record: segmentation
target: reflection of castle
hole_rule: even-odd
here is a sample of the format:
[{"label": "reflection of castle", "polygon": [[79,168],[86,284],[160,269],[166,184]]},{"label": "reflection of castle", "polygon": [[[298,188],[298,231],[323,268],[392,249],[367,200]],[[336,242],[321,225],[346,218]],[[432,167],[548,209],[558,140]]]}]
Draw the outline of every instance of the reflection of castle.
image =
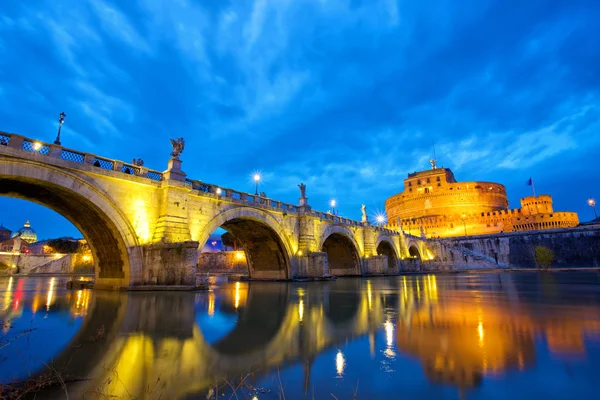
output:
[{"label": "reflection of castle", "polygon": [[[585,354],[584,337],[600,337],[600,311],[597,306],[558,304],[550,306],[535,301],[530,303],[516,291],[516,282],[510,277],[482,279],[478,284],[466,284],[455,279],[438,279],[434,276],[402,280],[403,294],[401,298],[396,336],[398,349],[402,352],[416,356],[422,363],[425,374],[434,382],[454,385],[464,389],[477,387],[486,375],[495,375],[511,370],[523,370],[535,363],[535,338],[544,337],[549,351],[556,357],[579,357]],[[497,295],[481,296],[480,288],[484,288]]]},{"label": "reflection of castle", "polygon": [[509,210],[505,186],[496,183],[484,182],[457,182],[451,170],[447,168],[437,168],[432,160],[433,169],[410,174],[404,181],[404,191],[387,199],[386,210],[391,226],[400,226],[403,231],[419,236],[423,233],[428,237],[446,237],[467,235],[490,234],[505,232],[541,230],[573,227],[579,224],[577,213],[569,212],[554,212],[552,206],[552,197],[548,195],[532,196],[521,199],[521,208]]}]

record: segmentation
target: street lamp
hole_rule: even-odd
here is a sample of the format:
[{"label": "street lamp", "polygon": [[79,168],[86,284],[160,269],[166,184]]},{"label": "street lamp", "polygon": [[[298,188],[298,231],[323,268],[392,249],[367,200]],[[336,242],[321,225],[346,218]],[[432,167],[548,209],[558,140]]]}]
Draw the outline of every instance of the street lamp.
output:
[{"label": "street lamp", "polygon": [[596,201],[591,196],[588,200],[588,205],[593,208],[595,219],[597,219],[598,218],[596,210]]},{"label": "street lamp", "polygon": [[461,218],[463,223],[464,229],[464,235],[467,236],[466,222],[465,222],[467,217],[466,214],[463,213]]},{"label": "street lamp", "polygon": [[55,139],[54,144],[59,145],[61,145],[60,138],[61,129],[65,119],[66,115],[63,111],[59,115],[59,126],[56,141]]},{"label": "street lamp", "polygon": [[255,173],[253,177],[253,179],[255,182],[256,187],[255,194],[256,195],[258,195],[258,185],[261,178],[260,174],[256,173]]},{"label": "street lamp", "polygon": [[386,216],[383,214],[377,214],[375,218],[376,222],[380,225],[383,225],[386,221]]},{"label": "street lamp", "polygon": [[330,201],[330,205],[332,208],[332,214],[335,215],[335,211],[336,201],[337,200],[333,199]]}]

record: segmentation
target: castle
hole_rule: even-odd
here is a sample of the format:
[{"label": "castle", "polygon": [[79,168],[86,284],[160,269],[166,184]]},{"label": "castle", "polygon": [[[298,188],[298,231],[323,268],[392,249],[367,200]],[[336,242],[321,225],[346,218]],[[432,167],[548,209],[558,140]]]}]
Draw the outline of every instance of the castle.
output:
[{"label": "castle", "polygon": [[408,174],[408,178],[404,180],[404,191],[387,199],[385,205],[390,225],[412,235],[429,237],[447,237],[492,234],[508,232],[543,230],[576,227],[579,223],[577,212],[554,212],[550,195],[529,196],[521,199],[521,208],[509,210],[506,189],[502,184],[490,182],[457,182],[451,170],[447,168],[436,168],[435,160],[431,160],[432,169]]}]

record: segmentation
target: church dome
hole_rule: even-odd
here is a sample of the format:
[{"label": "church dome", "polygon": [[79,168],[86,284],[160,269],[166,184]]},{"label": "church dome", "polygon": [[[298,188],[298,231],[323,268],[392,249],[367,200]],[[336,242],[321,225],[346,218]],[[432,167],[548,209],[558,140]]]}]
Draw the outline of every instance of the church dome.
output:
[{"label": "church dome", "polygon": [[36,242],[37,240],[37,235],[33,229],[31,229],[31,225],[30,225],[29,221],[27,221],[22,228],[18,230],[12,234],[12,238],[20,238],[24,241],[30,244]]}]

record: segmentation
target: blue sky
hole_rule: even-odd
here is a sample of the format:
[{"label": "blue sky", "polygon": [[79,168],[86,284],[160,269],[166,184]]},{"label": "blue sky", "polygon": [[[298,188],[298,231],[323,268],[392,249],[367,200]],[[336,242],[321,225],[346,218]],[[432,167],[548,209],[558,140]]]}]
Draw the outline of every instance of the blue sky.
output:
[{"label": "blue sky", "polygon": [[[150,168],[165,170],[170,152],[169,138],[183,136],[187,143],[182,157],[188,177],[241,190],[254,191],[250,176],[255,169],[264,173],[263,191],[282,201],[297,203],[299,183],[304,181],[312,208],[327,210],[329,199],[336,198],[341,215],[359,219],[361,203],[366,203],[370,214],[383,210],[386,197],[402,190],[408,172],[427,168],[434,140],[439,164],[452,168],[458,180],[493,180],[507,185],[511,207],[518,207],[519,198],[531,193],[525,182],[532,175],[537,191],[554,195],[555,209],[578,211],[582,221],[593,216],[585,200],[591,196],[600,197],[600,178],[595,161],[600,155],[600,3],[596,0],[494,0],[416,0],[275,0],[235,1],[149,0],[123,1],[91,0],[10,0],[2,2],[0,25],[0,129],[48,141],[55,139],[58,112],[66,112],[62,145],[127,161],[140,156]],[[0,223],[15,229],[29,218],[41,237],[78,234],[60,217],[31,204],[2,197]]]}]

